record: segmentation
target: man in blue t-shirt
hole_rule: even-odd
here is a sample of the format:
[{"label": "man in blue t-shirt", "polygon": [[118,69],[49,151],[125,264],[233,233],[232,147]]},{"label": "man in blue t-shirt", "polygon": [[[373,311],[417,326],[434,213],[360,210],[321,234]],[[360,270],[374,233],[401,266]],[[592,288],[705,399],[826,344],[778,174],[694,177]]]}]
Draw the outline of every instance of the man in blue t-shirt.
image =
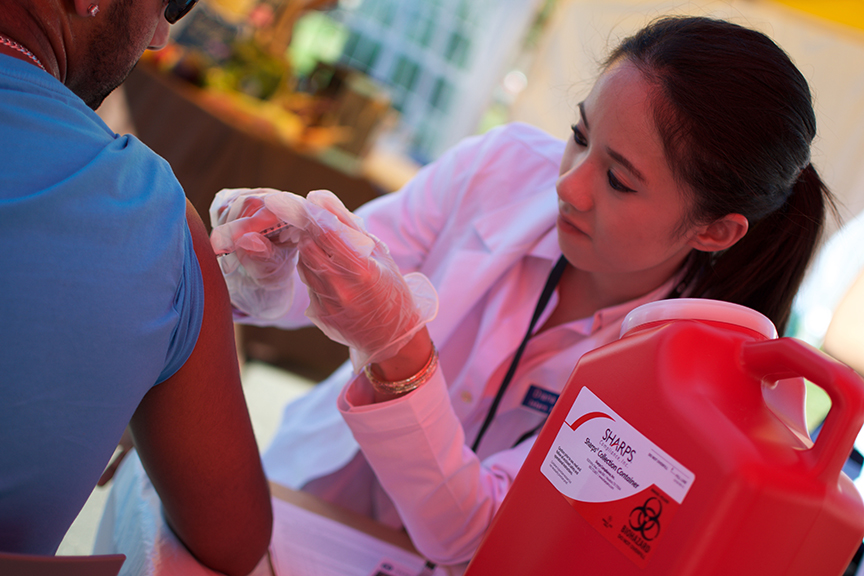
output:
[{"label": "man in blue t-shirt", "polygon": [[105,468],[124,429],[129,428],[141,460],[161,498],[168,523],[193,554],[207,567],[233,576],[250,572],[266,552],[273,522],[269,494],[240,385],[228,295],[204,226],[166,162],[133,137],[115,135],[93,111],[130,71],[144,49],[164,46],[170,25],[193,6],[195,0],[9,0],[0,13],[0,323],[0,551],[33,554],[53,554]]}]

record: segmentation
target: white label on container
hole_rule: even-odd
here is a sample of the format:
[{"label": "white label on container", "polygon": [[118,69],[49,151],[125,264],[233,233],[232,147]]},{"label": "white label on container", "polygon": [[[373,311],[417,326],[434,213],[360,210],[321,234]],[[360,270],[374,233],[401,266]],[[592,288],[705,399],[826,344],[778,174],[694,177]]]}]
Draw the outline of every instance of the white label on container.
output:
[{"label": "white label on container", "polygon": [[640,566],[644,566],[673,515],[684,499],[695,478],[692,473],[634,428],[588,389],[582,387],[541,466],[541,472],[577,511],[601,533]]}]

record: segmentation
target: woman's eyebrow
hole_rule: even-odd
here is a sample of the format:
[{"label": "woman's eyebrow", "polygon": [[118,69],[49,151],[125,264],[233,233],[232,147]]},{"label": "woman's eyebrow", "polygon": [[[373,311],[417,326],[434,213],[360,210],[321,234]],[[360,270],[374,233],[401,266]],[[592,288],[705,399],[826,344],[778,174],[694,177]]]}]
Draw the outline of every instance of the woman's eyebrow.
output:
[{"label": "woman's eyebrow", "polygon": [[[606,148],[606,152],[609,156],[622,165],[638,179],[643,183],[648,182],[642,172],[637,169],[628,159],[618,152],[607,146]],[[584,101],[578,104],[580,117],[587,131],[591,129],[590,128],[585,111]]]},{"label": "woman's eyebrow", "polygon": [[584,106],[584,101],[580,102],[579,102],[578,106],[580,115],[580,117],[587,131],[588,130],[590,129],[586,116]]},{"label": "woman's eyebrow", "polygon": [[643,183],[646,183],[646,178],[629,160],[619,153],[607,146],[606,151],[609,156],[622,165],[638,179]]}]

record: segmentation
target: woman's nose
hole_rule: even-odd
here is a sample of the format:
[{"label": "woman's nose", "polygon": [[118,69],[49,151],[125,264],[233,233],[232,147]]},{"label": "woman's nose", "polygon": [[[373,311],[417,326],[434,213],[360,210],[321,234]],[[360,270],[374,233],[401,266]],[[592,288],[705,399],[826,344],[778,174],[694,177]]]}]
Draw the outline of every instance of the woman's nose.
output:
[{"label": "woman's nose", "polygon": [[571,206],[575,209],[583,212],[591,210],[594,205],[593,193],[589,184],[590,180],[587,176],[588,169],[583,162],[568,169],[560,174],[556,186],[557,192],[560,199]]}]

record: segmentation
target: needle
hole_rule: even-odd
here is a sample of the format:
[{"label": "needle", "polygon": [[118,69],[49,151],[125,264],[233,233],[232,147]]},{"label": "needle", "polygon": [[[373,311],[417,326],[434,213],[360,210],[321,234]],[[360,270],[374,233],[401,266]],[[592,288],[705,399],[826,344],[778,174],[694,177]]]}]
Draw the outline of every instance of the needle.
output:
[{"label": "needle", "polygon": [[[270,227],[260,231],[258,233],[268,238],[272,238],[274,236],[283,229],[291,225],[286,222],[282,221],[273,226]],[[234,250],[221,252],[216,256],[223,256],[232,252]]]}]

